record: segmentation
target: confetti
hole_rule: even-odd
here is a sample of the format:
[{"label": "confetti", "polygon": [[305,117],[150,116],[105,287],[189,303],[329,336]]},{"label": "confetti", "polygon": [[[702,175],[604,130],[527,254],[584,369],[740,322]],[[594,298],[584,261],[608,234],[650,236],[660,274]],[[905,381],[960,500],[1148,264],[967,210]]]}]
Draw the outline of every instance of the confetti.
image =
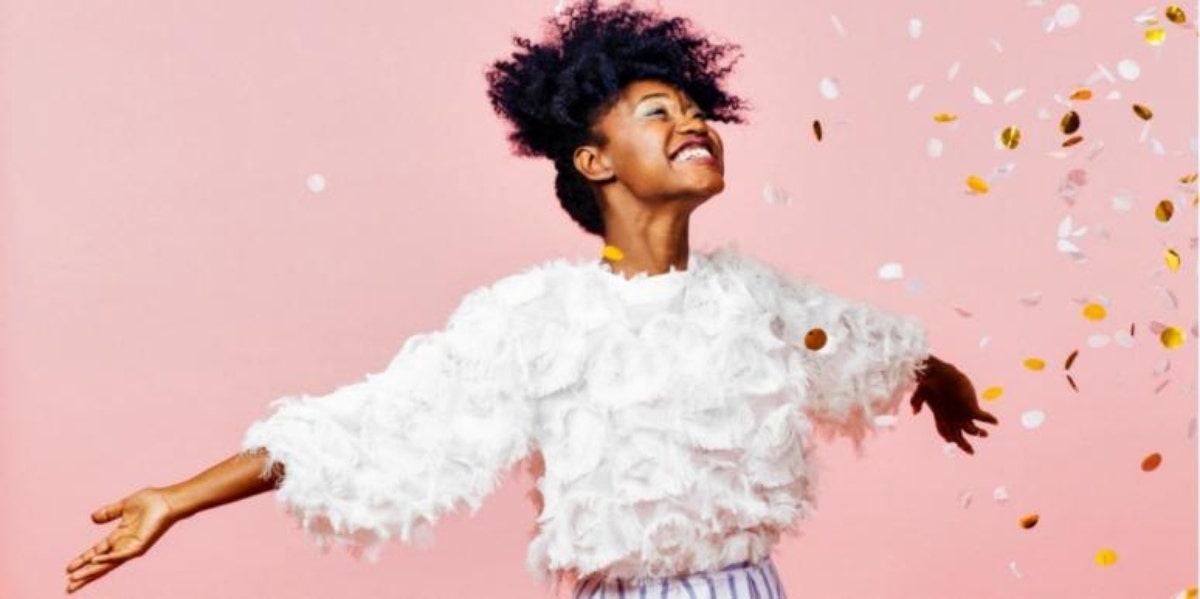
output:
[{"label": "confetti", "polygon": [[1009,149],[1014,149],[1019,145],[1021,134],[1019,129],[1014,126],[1008,126],[1000,133],[1000,143],[1005,147]]},{"label": "confetti", "polygon": [[961,65],[961,61],[955,61],[949,68],[947,74],[947,80],[952,81],[957,75],[960,69]]},{"label": "confetti", "polygon": [[624,256],[622,251],[617,247],[610,245],[605,245],[602,250],[602,256],[607,259],[615,261],[619,261],[623,259]]},{"label": "confetti", "polygon": [[1039,410],[1030,410],[1023,413],[1021,417],[1021,421],[1023,426],[1028,429],[1035,429],[1040,427],[1045,421],[1045,413]]},{"label": "confetti", "polygon": [[1011,90],[1004,96],[1004,103],[1010,103],[1020,98],[1025,92],[1024,88],[1018,88]]},{"label": "confetti", "polygon": [[908,101],[913,101],[917,99],[923,90],[925,84],[918,83],[910,87],[907,96]]},{"label": "confetti", "polygon": [[1019,522],[1020,526],[1025,529],[1031,529],[1038,523],[1039,519],[1039,515],[1035,513],[1031,513],[1020,517]]},{"label": "confetti", "polygon": [[1196,587],[1192,586],[1178,592],[1172,599],[1197,599],[1198,593],[1200,593]]},{"label": "confetti", "polygon": [[1078,350],[1074,350],[1068,357],[1066,361],[1064,366],[1064,370],[1068,370],[1069,371],[1078,355]]},{"label": "confetti", "polygon": [[991,98],[984,90],[977,86],[974,86],[972,92],[974,99],[978,102],[982,104],[991,105],[993,102]]},{"label": "confetti", "polygon": [[921,36],[922,30],[922,21],[918,18],[910,18],[908,25],[908,32],[910,37],[915,40]]},{"label": "confetti", "polygon": [[1003,47],[999,41],[993,38],[988,39],[998,53],[1003,53]]},{"label": "confetti", "polygon": [[839,89],[837,79],[830,77],[823,77],[819,84],[819,90],[822,96],[827,99],[836,99],[839,95]]},{"label": "confetti", "polygon": [[821,141],[823,136],[822,132],[822,128],[821,124],[819,120],[814,120],[812,124],[812,129],[815,137],[817,141]]},{"label": "confetti", "polygon": [[1003,394],[1003,388],[998,386],[997,386],[987,388],[982,392],[981,397],[988,401],[994,401],[1000,398]]},{"label": "confetti", "polygon": [[1097,552],[1095,558],[1096,565],[1106,566],[1110,566],[1116,562],[1117,558],[1116,552],[1114,550],[1105,548],[1107,549],[1102,549]]},{"label": "confetti", "polygon": [[1132,107],[1133,110],[1136,115],[1144,120],[1148,121],[1152,118],[1153,114],[1150,108],[1144,105],[1140,104],[1133,104]]},{"label": "confetti", "polygon": [[1081,88],[1072,93],[1069,97],[1070,100],[1088,100],[1092,98],[1092,90],[1085,88]]},{"label": "confetti", "polygon": [[820,328],[815,328],[810,330],[806,333],[804,341],[806,348],[814,351],[819,350],[824,347],[827,341],[827,336],[824,330]]},{"label": "confetti", "polygon": [[1079,143],[1084,140],[1082,135],[1076,135],[1069,138],[1062,143],[1062,147],[1070,147]]},{"label": "confetti", "polygon": [[792,202],[790,195],[784,190],[775,187],[769,183],[764,185],[762,193],[763,200],[767,203],[773,205],[781,205],[790,206]]},{"label": "confetti", "polygon": [[898,418],[894,415],[883,414],[874,417],[873,422],[876,427],[893,427],[898,422]]},{"label": "confetti", "polygon": [[1019,579],[1023,578],[1023,574],[1018,570],[1017,563],[1014,561],[1010,561],[1009,565],[1009,569],[1013,576]]},{"label": "confetti", "polygon": [[846,37],[846,32],[839,18],[835,15],[831,15],[831,21],[835,29],[839,35],[844,38]]},{"label": "confetti", "polygon": [[1104,306],[1096,303],[1090,303],[1085,306],[1082,312],[1085,318],[1095,321],[1103,320],[1106,316],[1106,310]]},{"label": "confetti", "polygon": [[1089,336],[1087,342],[1088,346],[1094,348],[1100,348],[1105,346],[1109,343],[1110,339],[1108,335],[1096,333]]},{"label": "confetti", "polygon": [[927,152],[929,156],[937,158],[941,156],[943,151],[943,142],[937,138],[930,138],[927,144]]},{"label": "confetti", "polygon": [[973,494],[969,489],[960,493],[958,497],[958,501],[961,507],[965,509],[970,505],[973,498]]},{"label": "confetti", "polygon": [[1157,453],[1152,453],[1145,457],[1141,463],[1141,469],[1146,472],[1150,472],[1156,470],[1162,462],[1162,455],[1156,452]]},{"label": "confetti", "polygon": [[899,263],[894,262],[885,264],[878,269],[878,277],[883,280],[897,280],[903,278],[903,266]]},{"label": "confetti", "polygon": [[1131,59],[1123,59],[1117,65],[1117,73],[1123,78],[1129,81],[1136,80],[1140,74],[1140,68],[1137,62]]},{"label": "confetti", "polygon": [[1165,29],[1158,27],[1153,27],[1145,31],[1144,34],[1145,41],[1150,45],[1157,46],[1161,45],[1165,39],[1166,33]]},{"label": "confetti", "polygon": [[1063,134],[1069,135],[1075,133],[1079,128],[1081,124],[1080,118],[1077,112],[1073,110],[1070,110],[1064,115],[1060,121],[1060,129]]},{"label": "confetti", "polygon": [[1045,367],[1045,361],[1039,358],[1028,358],[1023,361],[1023,364],[1027,369],[1035,371],[1042,371]]},{"label": "confetti", "polygon": [[1185,339],[1184,338],[1182,330],[1176,327],[1166,327],[1160,335],[1160,340],[1163,346],[1169,349],[1174,349],[1183,345]]},{"label": "confetti", "polygon": [[932,118],[937,122],[942,123],[955,121],[958,117],[953,113],[947,113],[943,112],[941,113],[936,113]]},{"label": "confetti", "polygon": [[1069,384],[1072,388],[1074,391],[1078,392],[1078,388],[1072,376],[1068,375],[1067,374],[1067,379]]},{"label": "confetti", "polygon": [[1079,21],[1081,17],[1081,11],[1077,5],[1071,3],[1067,3],[1060,6],[1055,12],[1054,19],[1057,25],[1061,27],[1070,27],[1076,25]]},{"label": "confetti", "polygon": [[1009,495],[1007,490],[1004,485],[996,486],[993,492],[993,498],[996,502],[1004,504],[1009,499]]},{"label": "confetti", "polygon": [[1168,269],[1173,272],[1177,272],[1181,265],[1181,257],[1176,251],[1168,247],[1165,251],[1165,255],[1164,259]]},{"label": "confetti", "polygon": [[1186,21],[1186,15],[1181,7],[1174,5],[1169,5],[1165,10],[1165,15],[1170,22],[1183,25]]},{"label": "confetti", "polygon": [[1155,210],[1155,218],[1160,222],[1169,222],[1174,212],[1174,205],[1169,199],[1164,199],[1157,203]]},{"label": "confetti", "polygon": [[1019,301],[1020,301],[1027,306],[1037,306],[1040,302],[1042,295],[1040,292],[1035,292],[1021,297]]},{"label": "confetti", "polygon": [[967,177],[966,182],[967,186],[972,192],[980,194],[987,193],[989,189],[988,183],[983,179],[977,176],[972,175]]},{"label": "confetti", "polygon": [[326,189],[326,180],[324,176],[318,173],[312,173],[306,179],[306,186],[309,191],[315,193],[320,193]]}]

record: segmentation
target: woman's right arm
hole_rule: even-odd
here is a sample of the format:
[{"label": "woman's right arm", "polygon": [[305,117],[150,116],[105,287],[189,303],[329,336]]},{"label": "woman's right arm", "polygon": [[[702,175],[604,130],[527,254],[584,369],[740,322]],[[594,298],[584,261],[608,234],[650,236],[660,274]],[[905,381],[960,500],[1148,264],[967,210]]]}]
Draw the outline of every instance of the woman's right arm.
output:
[{"label": "woman's right arm", "polygon": [[267,453],[263,450],[240,452],[186,480],[166,487],[147,487],[97,510],[90,515],[94,523],[101,524],[120,518],[119,526],[105,537],[72,560],[67,566],[68,582],[66,592],[71,593],[102,576],[130,558],[142,555],[174,524],[204,510],[271,490],[282,478],[285,466],[278,462],[273,466],[269,477],[262,476],[267,463]]}]

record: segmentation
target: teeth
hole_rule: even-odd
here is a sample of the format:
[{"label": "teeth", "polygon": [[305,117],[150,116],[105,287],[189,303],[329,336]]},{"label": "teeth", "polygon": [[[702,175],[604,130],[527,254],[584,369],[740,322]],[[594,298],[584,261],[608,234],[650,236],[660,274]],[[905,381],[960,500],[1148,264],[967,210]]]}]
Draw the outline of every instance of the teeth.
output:
[{"label": "teeth", "polygon": [[699,146],[695,146],[684,149],[676,155],[674,160],[679,161],[684,161],[695,158],[712,157],[712,155],[706,148]]}]

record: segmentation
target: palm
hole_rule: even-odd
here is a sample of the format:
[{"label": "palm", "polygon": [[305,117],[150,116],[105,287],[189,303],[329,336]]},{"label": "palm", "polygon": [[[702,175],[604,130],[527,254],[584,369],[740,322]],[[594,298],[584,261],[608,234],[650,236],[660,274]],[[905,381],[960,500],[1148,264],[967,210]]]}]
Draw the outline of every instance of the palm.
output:
[{"label": "palm", "polygon": [[996,417],[980,408],[973,384],[965,375],[952,365],[939,360],[932,363],[911,399],[914,414],[919,413],[923,404],[928,404],[935,417],[937,431],[947,442],[953,442],[969,454],[973,454],[974,450],[964,437],[964,433],[985,437],[989,436],[987,431],[979,427],[973,420],[998,424]]},{"label": "palm", "polygon": [[76,557],[67,567],[69,578],[67,593],[72,592],[109,572],[130,558],[142,555],[174,524],[171,508],[163,493],[157,489],[147,488],[91,513],[92,521],[98,524],[108,522],[120,516],[119,525],[103,539]]}]

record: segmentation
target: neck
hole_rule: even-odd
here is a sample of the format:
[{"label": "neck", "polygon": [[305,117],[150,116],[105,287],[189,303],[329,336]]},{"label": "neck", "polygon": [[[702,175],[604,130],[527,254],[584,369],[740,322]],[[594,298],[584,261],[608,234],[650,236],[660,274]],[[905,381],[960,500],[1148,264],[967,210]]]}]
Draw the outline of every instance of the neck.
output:
[{"label": "neck", "polygon": [[655,216],[644,214],[636,218],[623,219],[616,215],[606,220],[605,244],[617,248],[623,256],[619,260],[603,258],[612,270],[630,278],[642,272],[650,276],[667,273],[672,266],[677,270],[686,270],[688,266],[689,243],[688,238],[688,214],[663,214]]}]

